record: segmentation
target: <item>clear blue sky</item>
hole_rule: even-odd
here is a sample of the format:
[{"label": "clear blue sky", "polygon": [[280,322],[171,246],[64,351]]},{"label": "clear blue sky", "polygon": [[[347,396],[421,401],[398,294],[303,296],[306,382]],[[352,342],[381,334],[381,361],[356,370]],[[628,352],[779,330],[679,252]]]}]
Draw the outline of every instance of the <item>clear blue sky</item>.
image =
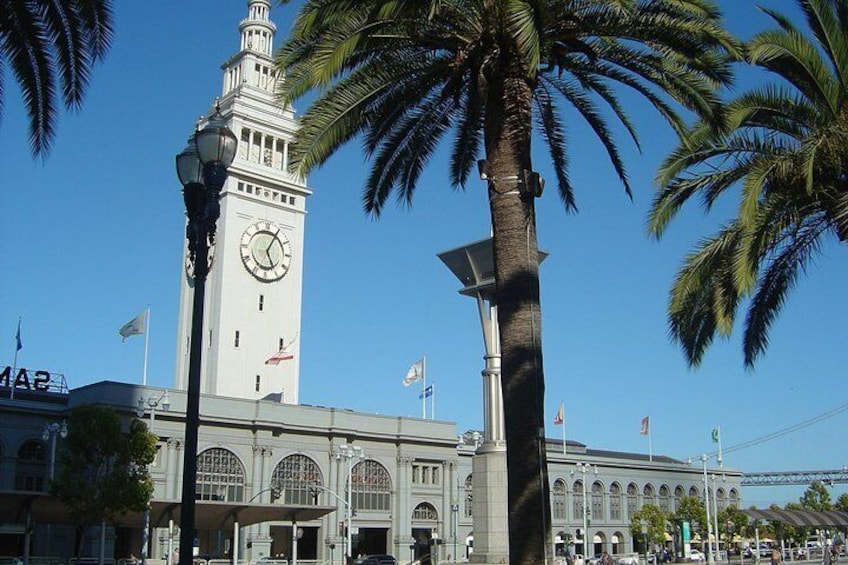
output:
[{"label": "clear blue sky", "polygon": [[[0,308],[0,355],[6,365],[13,362],[17,318],[23,318],[19,365],[64,373],[71,388],[102,380],[141,382],[144,339],[136,336],[123,344],[116,330],[151,305],[149,384],[173,386],[184,211],[173,163],[199,115],[205,113],[222,88],[220,65],[239,48],[238,22],[247,15],[245,1],[212,0],[186,5],[156,0],[149,2],[116,2],[116,37],[108,59],[96,68],[82,113],[61,116],[54,149],[44,164],[30,157],[19,90],[7,75],[5,113],[0,129],[0,162],[2,169],[0,252],[4,264]],[[630,202],[615,179],[598,143],[569,113],[572,172],[580,214],[566,216],[553,189],[538,202],[539,245],[550,254],[541,271],[548,436],[559,437],[561,429],[550,424],[560,402],[565,402],[568,437],[597,448],[647,453],[648,443],[638,432],[641,418],[651,415],[653,452],[683,459],[711,451],[710,430],[720,424],[725,448],[768,434],[846,404],[848,309],[844,290],[848,272],[845,249],[831,244],[800,282],[774,328],[767,355],[751,373],[743,369],[739,333],[711,348],[700,370],[689,371],[679,350],[667,338],[664,306],[669,285],[684,254],[731,213],[735,202],[726,201],[709,217],[694,205],[679,217],[661,243],[647,239],[644,220],[653,195],[653,171],[674,142],[664,125],[635,98],[630,104],[642,134],[644,154],[620,137],[636,197]],[[458,284],[436,256],[439,252],[488,236],[488,215],[483,182],[472,181],[465,192],[455,192],[448,186],[444,160],[434,161],[421,181],[412,209],[390,206],[378,222],[361,213],[360,190],[366,169],[355,142],[308,179],[315,192],[308,203],[301,365],[301,403],[394,415],[421,416],[416,387],[402,388],[401,381],[410,364],[426,354],[429,381],[436,384],[436,417],[456,421],[458,432],[481,427],[482,338],[474,302],[457,294]],[[725,465],[745,471],[835,469],[848,463],[848,411],[761,445],[727,454]],[[745,38],[768,22],[750,0],[723,0],[731,29]],[[803,489],[750,488],[743,493],[745,505],[796,500]],[[275,6],[272,12],[281,45],[295,8]],[[796,14],[789,0],[761,0],[760,4]],[[553,178],[542,152],[535,160],[544,177]]]}]

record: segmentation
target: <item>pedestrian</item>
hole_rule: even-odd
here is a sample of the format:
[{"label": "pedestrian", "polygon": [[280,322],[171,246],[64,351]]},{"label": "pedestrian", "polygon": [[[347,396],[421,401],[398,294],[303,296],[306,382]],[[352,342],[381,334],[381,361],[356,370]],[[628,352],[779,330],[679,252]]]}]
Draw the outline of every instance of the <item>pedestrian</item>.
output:
[{"label": "pedestrian", "polygon": [[773,548],[772,553],[771,551],[770,565],[780,565],[782,558],[781,552],[777,548]]},{"label": "pedestrian", "polygon": [[611,557],[607,552],[603,552],[601,559],[601,565],[614,565]]}]

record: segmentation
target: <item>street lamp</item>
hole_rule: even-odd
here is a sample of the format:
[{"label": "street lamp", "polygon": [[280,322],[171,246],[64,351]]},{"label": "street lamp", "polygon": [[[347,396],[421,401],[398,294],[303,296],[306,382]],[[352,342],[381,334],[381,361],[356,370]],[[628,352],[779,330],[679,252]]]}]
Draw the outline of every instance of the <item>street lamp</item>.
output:
[{"label": "street lamp", "polygon": [[136,413],[139,418],[143,418],[149,409],[151,425],[150,428],[152,432],[155,421],[155,415],[156,409],[161,407],[162,411],[169,411],[170,405],[170,399],[167,389],[162,394],[157,397],[155,393],[151,395],[146,399],[140,397],[137,402],[137,406]]},{"label": "street lamp", "polygon": [[[163,411],[168,411],[170,407],[170,400],[166,389],[162,394],[157,397],[155,393],[148,396],[146,400],[140,397],[138,400],[136,412],[138,418],[143,418],[149,409],[150,416],[150,430],[153,431],[156,409],[160,407]],[[143,514],[143,526],[141,556],[141,560],[142,564],[146,565],[149,552],[149,535],[150,525],[149,502]],[[170,544],[173,542],[169,534],[169,560],[171,553]]]},{"label": "street lamp", "polygon": [[711,541],[712,531],[712,526],[710,509],[709,488],[707,470],[707,462],[709,458],[706,454],[702,454],[700,457],[703,467],[704,493],[704,499],[706,510],[707,532],[707,553],[708,565],[715,565],[715,557],[713,551],[713,546]]},{"label": "street lamp", "polygon": [[45,442],[50,441],[50,456],[48,473],[49,481],[52,482],[54,478],[55,462],[57,435],[64,439],[68,434],[68,429],[66,421],[64,420],[60,423],[56,422],[45,424],[42,436],[42,438]]},{"label": "street lamp", "polygon": [[352,479],[353,459],[363,460],[365,457],[362,447],[348,444],[337,445],[333,455],[337,461],[346,460],[348,466],[347,470],[346,511],[346,545],[345,554],[346,560],[349,564],[352,554],[352,529],[351,524],[353,511],[352,504]]},{"label": "street lamp", "polygon": [[201,365],[205,284],[208,271],[208,246],[215,238],[217,220],[220,215],[219,196],[227,176],[227,169],[235,158],[237,138],[227,126],[216,103],[215,111],[204,127],[192,135],[186,148],[176,158],[177,174],[182,185],[187,217],[186,235],[190,257],[194,264],[194,287],[186,410],[185,437],[180,526],[180,542],[179,565],[192,565],[195,530],[195,509]]},{"label": "street lamp", "polygon": [[[593,468],[593,472],[597,476],[598,472],[597,467],[585,462],[577,462],[576,465],[577,469],[582,475],[583,514],[583,549],[584,559],[589,559],[588,546],[589,509],[587,495],[586,472]],[[575,475],[573,469],[571,472],[572,476]]]}]

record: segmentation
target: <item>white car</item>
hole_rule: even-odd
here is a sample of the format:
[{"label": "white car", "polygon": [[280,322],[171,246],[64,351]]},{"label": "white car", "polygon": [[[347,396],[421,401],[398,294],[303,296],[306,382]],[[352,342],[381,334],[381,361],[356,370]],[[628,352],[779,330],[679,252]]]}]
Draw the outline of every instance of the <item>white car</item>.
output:
[{"label": "white car", "polygon": [[628,553],[617,557],[615,562],[619,565],[639,565],[639,554],[635,553]]},{"label": "white car", "polygon": [[705,561],[705,555],[699,550],[695,549],[691,549],[689,555],[689,560],[703,562],[701,561]]}]

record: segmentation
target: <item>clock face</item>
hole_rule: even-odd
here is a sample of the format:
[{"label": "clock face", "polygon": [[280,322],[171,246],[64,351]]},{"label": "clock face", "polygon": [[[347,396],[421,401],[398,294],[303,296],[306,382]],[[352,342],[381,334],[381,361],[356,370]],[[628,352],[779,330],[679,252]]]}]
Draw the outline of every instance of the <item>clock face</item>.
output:
[{"label": "clock face", "polygon": [[241,258],[246,269],[257,279],[264,282],[272,282],[280,279],[285,276],[289,269],[292,256],[291,245],[280,227],[272,222],[261,221],[249,226],[242,235],[240,246]]}]

